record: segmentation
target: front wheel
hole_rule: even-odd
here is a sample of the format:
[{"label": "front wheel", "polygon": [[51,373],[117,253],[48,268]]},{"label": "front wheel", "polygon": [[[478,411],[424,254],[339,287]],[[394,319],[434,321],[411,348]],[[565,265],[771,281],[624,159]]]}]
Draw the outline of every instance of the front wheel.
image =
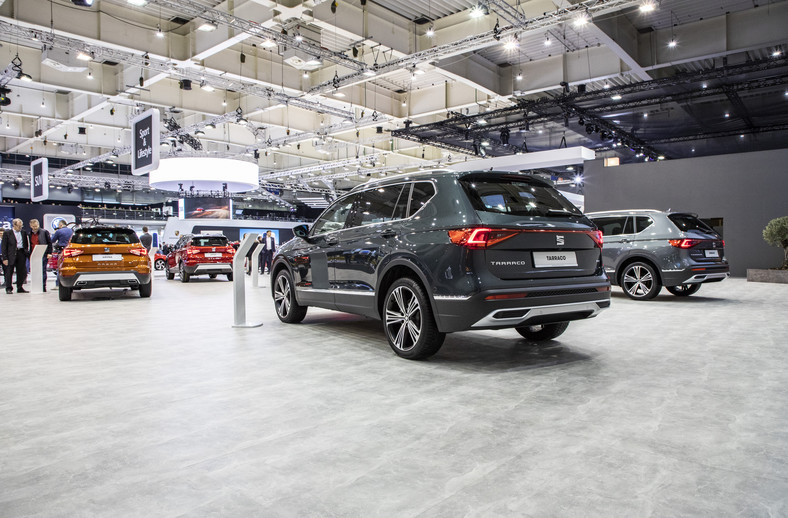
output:
[{"label": "front wheel", "polygon": [[169,270],[169,267],[166,271],[166,279],[168,280],[172,280],[175,278],[175,274]]},{"label": "front wheel", "polygon": [[413,279],[406,277],[394,282],[389,289],[384,304],[384,330],[390,346],[396,354],[405,359],[418,360],[427,358],[438,352],[445,340],[445,333],[439,332],[428,300],[421,286]]},{"label": "front wheel", "polygon": [[676,296],[683,297],[689,296],[695,293],[700,289],[701,285],[699,282],[695,284],[682,285],[674,286],[667,286],[666,289],[671,293]]},{"label": "front wheel", "polygon": [[154,266],[155,270],[160,271],[164,270],[165,268],[165,263],[164,259],[157,259],[154,264]]},{"label": "front wheel", "polygon": [[233,273],[228,273],[227,276],[227,280],[229,281],[233,281]]},{"label": "front wheel", "polygon": [[185,271],[185,267],[182,261],[179,264],[179,275],[181,282],[186,283],[188,283],[190,279],[190,275]]},{"label": "front wheel", "polygon": [[621,276],[621,285],[625,294],[630,298],[634,300],[649,300],[655,298],[661,289],[661,284],[658,276],[654,268],[649,264],[642,262],[635,262],[628,265]]},{"label": "front wheel", "polygon": [[283,268],[276,277],[273,294],[275,307],[279,320],[286,323],[296,323],[300,322],[305,318],[308,307],[299,305],[296,300],[292,280],[288,271]]},{"label": "front wheel", "polygon": [[139,293],[141,298],[148,298],[151,296],[152,292],[152,279],[149,283],[140,285],[139,288]]},{"label": "front wheel", "polygon": [[563,334],[568,327],[569,322],[560,322],[560,323],[526,326],[515,328],[518,333],[523,337],[529,340],[536,341],[544,341],[553,339]]}]

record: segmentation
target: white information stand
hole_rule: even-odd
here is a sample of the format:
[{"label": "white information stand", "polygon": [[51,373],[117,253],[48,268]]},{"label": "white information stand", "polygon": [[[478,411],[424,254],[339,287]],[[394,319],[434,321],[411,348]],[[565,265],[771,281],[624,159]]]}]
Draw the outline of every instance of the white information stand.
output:
[{"label": "white information stand", "polygon": [[148,254],[150,261],[151,270],[151,274],[152,276],[155,272],[155,255],[158,251],[158,247],[154,247],[152,246],[148,253]]},{"label": "white information stand", "polygon": [[29,259],[30,261],[31,273],[30,271],[31,279],[31,293],[43,293],[43,269],[44,267],[42,263],[46,252],[47,246],[45,245],[36,245],[33,250]]},{"label": "white information stand", "polygon": [[233,292],[234,322],[233,327],[241,328],[258,327],[263,325],[263,323],[249,323],[246,319],[245,292],[245,281],[244,262],[248,252],[256,242],[258,235],[257,233],[247,233],[241,242],[233,258]]},{"label": "white information stand", "polygon": [[259,266],[260,252],[265,244],[261,243],[257,243],[253,251],[251,268],[252,284],[253,287],[258,288],[259,286]]}]

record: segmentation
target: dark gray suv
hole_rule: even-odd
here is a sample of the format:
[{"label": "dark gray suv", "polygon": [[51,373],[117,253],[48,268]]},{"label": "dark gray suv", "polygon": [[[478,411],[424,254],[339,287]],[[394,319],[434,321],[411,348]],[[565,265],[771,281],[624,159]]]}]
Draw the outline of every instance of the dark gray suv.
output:
[{"label": "dark gray suv", "polygon": [[431,357],[441,347],[446,333],[463,330],[514,328],[525,338],[542,341],[561,335],[570,321],[593,317],[610,304],[610,283],[601,264],[601,235],[587,218],[547,182],[525,173],[435,171],[368,182],[331,204],[310,228],[305,225],[293,228],[296,237],[279,248],[271,270],[272,292],[279,320],[289,323],[301,322],[309,305],[368,316],[383,321],[384,331],[395,354],[410,360]]},{"label": "dark gray suv", "polygon": [[688,296],[698,291],[702,283],[722,281],[729,276],[729,266],[724,254],[724,242],[719,234],[693,214],[664,212],[656,210],[626,210],[588,213],[587,214],[603,233],[605,242],[603,251],[604,267],[611,276],[614,284],[620,285],[627,296],[636,300],[647,300],[656,297],[664,285],[670,293],[678,296]]}]

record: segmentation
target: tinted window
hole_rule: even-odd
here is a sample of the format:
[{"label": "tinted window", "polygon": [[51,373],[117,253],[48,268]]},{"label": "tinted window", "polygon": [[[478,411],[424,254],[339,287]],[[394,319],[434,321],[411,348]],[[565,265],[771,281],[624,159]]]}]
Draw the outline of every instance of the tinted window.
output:
[{"label": "tinted window", "polygon": [[626,221],[626,217],[600,217],[598,218],[594,218],[593,221],[605,236],[611,236],[623,234]]},{"label": "tinted window", "polygon": [[394,219],[403,219],[407,217],[407,213],[408,203],[410,197],[411,189],[412,184],[406,184],[401,191],[398,200],[397,200],[393,216]]},{"label": "tinted window", "polygon": [[434,185],[430,182],[418,182],[413,185],[411,199],[409,207],[408,216],[412,216],[426,204],[435,194],[435,190]]},{"label": "tinted window", "polygon": [[568,213],[578,216],[582,215],[578,209],[564,198],[553,188],[516,179],[495,177],[487,178],[478,178],[460,180],[471,202],[476,210],[481,211],[521,216],[536,216],[559,215]]},{"label": "tinted window", "polygon": [[698,230],[702,232],[716,234],[714,230],[695,216],[688,214],[671,214],[667,217],[682,231]]},{"label": "tinted window", "polygon": [[654,222],[652,218],[647,216],[637,216],[635,223],[635,232],[638,233],[642,232],[652,225]]},{"label": "tinted window", "polygon": [[634,232],[634,217],[628,217],[626,223],[624,227],[624,234],[633,234]]},{"label": "tinted window", "polygon": [[357,202],[350,226],[356,226],[389,221],[393,220],[396,205],[403,189],[402,185],[381,187],[358,193],[357,198]]},{"label": "tinted window", "polygon": [[196,236],[192,238],[192,246],[205,247],[218,247],[227,245],[227,238],[223,236]]},{"label": "tinted window", "polygon": [[140,241],[137,235],[133,230],[129,229],[101,228],[89,228],[85,229],[80,229],[76,230],[71,240],[71,243],[80,244],[102,244],[106,245],[117,244],[130,244],[139,243]]},{"label": "tinted window", "polygon": [[356,196],[348,196],[332,206],[317,220],[312,229],[312,235],[316,235],[334,231],[344,228],[345,223],[353,205]]}]

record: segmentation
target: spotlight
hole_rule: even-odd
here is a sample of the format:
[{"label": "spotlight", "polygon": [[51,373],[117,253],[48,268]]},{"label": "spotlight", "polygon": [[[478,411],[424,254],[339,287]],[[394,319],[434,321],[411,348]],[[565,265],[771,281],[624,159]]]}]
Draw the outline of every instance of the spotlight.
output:
[{"label": "spotlight", "polygon": [[94,4],[94,0],[71,0],[74,5],[86,7],[90,7]]},{"label": "spotlight", "polygon": [[644,13],[648,13],[654,11],[656,7],[653,1],[651,1],[647,0],[642,3],[639,8],[640,12]]},{"label": "spotlight", "polygon": [[330,6],[331,13],[334,14],[336,13],[337,9],[337,1],[335,0],[333,0]]},{"label": "spotlight", "polygon": [[430,25],[426,32],[426,36],[431,38],[434,37],[435,32],[434,30],[434,26],[435,25],[431,24]]},{"label": "spotlight", "polygon": [[670,40],[667,45],[670,48],[675,48],[677,45],[677,40],[674,38]]},{"label": "spotlight", "polygon": [[585,123],[584,119],[581,116],[578,120],[578,124],[581,126],[583,126]]},{"label": "spotlight", "polygon": [[192,81],[188,79],[183,79],[179,81],[179,85],[180,89],[188,91],[192,89]]},{"label": "spotlight", "polygon": [[197,28],[197,30],[205,32],[210,32],[215,30],[218,28],[217,24],[211,21],[205,20],[207,21],[202,22]]}]

